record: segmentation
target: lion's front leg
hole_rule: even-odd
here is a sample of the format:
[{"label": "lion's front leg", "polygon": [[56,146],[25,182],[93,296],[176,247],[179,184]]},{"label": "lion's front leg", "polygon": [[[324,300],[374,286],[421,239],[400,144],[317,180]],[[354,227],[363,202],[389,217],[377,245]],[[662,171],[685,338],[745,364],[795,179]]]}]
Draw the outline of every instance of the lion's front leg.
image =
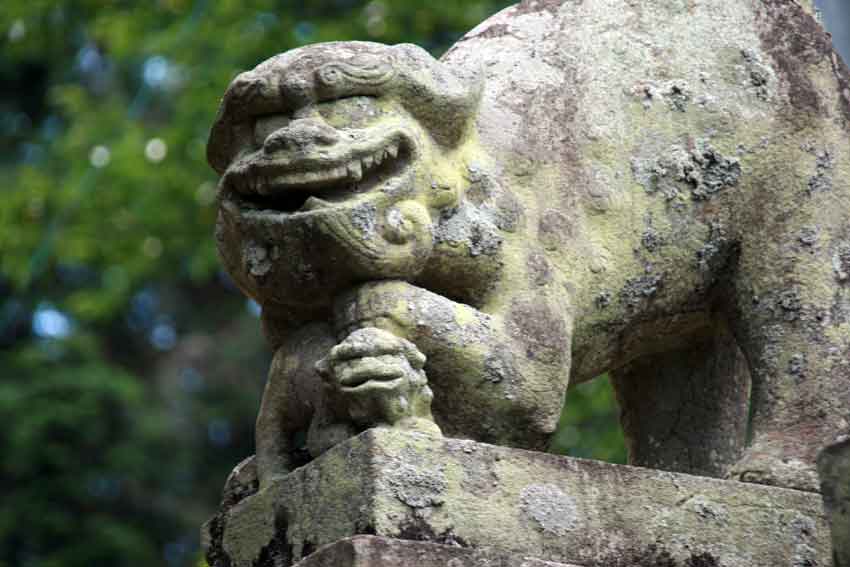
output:
[{"label": "lion's front leg", "polygon": [[328,324],[314,323],[289,333],[274,355],[256,422],[255,435],[255,445],[257,465],[257,474],[261,488],[267,486],[272,479],[288,474],[295,463],[295,435],[306,432],[317,410],[321,405],[321,379],[315,369],[315,362],[325,355],[335,342]]},{"label": "lion's front leg", "polygon": [[569,377],[571,327],[565,303],[541,293],[525,298],[519,290],[503,315],[497,310],[490,314],[403,281],[380,281],[359,286],[336,300],[335,324],[340,336],[346,336],[360,328],[376,327],[408,340],[426,355],[425,371],[434,394],[433,410],[436,421],[446,434],[473,438],[483,441],[535,449],[545,448],[559,417]]}]

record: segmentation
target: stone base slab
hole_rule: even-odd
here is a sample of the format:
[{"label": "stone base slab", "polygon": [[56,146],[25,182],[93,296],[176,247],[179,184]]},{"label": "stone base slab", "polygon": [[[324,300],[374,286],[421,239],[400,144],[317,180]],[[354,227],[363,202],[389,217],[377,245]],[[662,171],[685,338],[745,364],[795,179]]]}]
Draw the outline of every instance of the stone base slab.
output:
[{"label": "stone base slab", "polygon": [[355,536],[324,546],[298,563],[295,567],[579,567],[574,565],[544,561],[515,555],[500,553],[491,549],[475,549],[421,542],[385,538],[374,536]]},{"label": "stone base slab", "polygon": [[337,446],[320,457],[223,511],[206,526],[209,554],[229,567],[258,567],[290,565],[324,546],[360,534],[441,544],[450,548],[491,549],[495,552],[590,567],[617,565],[704,567],[774,567],[780,565],[828,566],[831,562],[830,534],[819,494],[578,459],[393,430],[373,429]]}]

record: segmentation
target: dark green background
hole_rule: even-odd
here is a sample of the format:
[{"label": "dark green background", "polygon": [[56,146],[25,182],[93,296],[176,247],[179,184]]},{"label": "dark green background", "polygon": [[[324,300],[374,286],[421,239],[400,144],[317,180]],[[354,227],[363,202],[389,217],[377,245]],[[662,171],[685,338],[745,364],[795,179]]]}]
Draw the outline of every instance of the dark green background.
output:
[{"label": "dark green background", "polygon": [[[275,53],[312,42],[353,39],[418,43],[438,55],[463,33],[508,3],[503,1],[349,0],[237,0],[63,1],[3,0],[0,10],[0,394],[0,488],[0,567],[45,567],[151,565],[182,566],[198,563],[198,525],[212,513],[225,477],[233,465],[252,452],[252,426],[270,354],[260,336],[256,306],[246,301],[220,270],[212,239],[216,177],[204,161],[204,146],[219,98],[233,76]],[[621,462],[626,456],[607,379],[574,389],[552,450]],[[835,0],[824,13],[842,23],[846,41],[847,5]]]}]

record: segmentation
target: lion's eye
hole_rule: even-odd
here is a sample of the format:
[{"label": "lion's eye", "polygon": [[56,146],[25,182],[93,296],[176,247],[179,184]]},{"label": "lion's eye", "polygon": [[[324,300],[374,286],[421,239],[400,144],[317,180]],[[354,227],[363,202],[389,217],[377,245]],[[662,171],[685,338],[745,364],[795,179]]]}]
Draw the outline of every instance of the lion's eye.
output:
[{"label": "lion's eye", "polygon": [[278,114],[256,117],[254,128],[254,141],[257,146],[262,146],[268,136],[274,132],[285,127],[290,123],[290,118],[286,115]]},{"label": "lion's eye", "polygon": [[321,103],[316,106],[316,110],[328,124],[338,129],[353,128],[362,128],[373,122],[382,112],[376,98],[363,96],[354,96]]}]

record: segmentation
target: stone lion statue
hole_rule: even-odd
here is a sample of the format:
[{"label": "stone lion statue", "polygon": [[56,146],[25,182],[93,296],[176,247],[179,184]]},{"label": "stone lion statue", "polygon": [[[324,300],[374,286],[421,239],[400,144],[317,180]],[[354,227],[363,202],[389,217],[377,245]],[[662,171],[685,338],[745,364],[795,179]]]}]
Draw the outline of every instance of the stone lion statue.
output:
[{"label": "stone lion statue", "polygon": [[209,162],[221,174],[217,239],[223,263],[243,291],[263,306],[263,326],[275,352],[255,431],[260,486],[368,426],[395,426],[533,449],[544,448],[558,421],[567,387],[610,371],[616,389],[632,463],[816,491],[815,459],[821,447],[850,433],[850,74],[819,25],[792,0],[559,2],[526,0],[479,25],[438,61],[416,46],[350,42],[312,45],[273,57],[235,79],[225,93],[208,145]]}]

